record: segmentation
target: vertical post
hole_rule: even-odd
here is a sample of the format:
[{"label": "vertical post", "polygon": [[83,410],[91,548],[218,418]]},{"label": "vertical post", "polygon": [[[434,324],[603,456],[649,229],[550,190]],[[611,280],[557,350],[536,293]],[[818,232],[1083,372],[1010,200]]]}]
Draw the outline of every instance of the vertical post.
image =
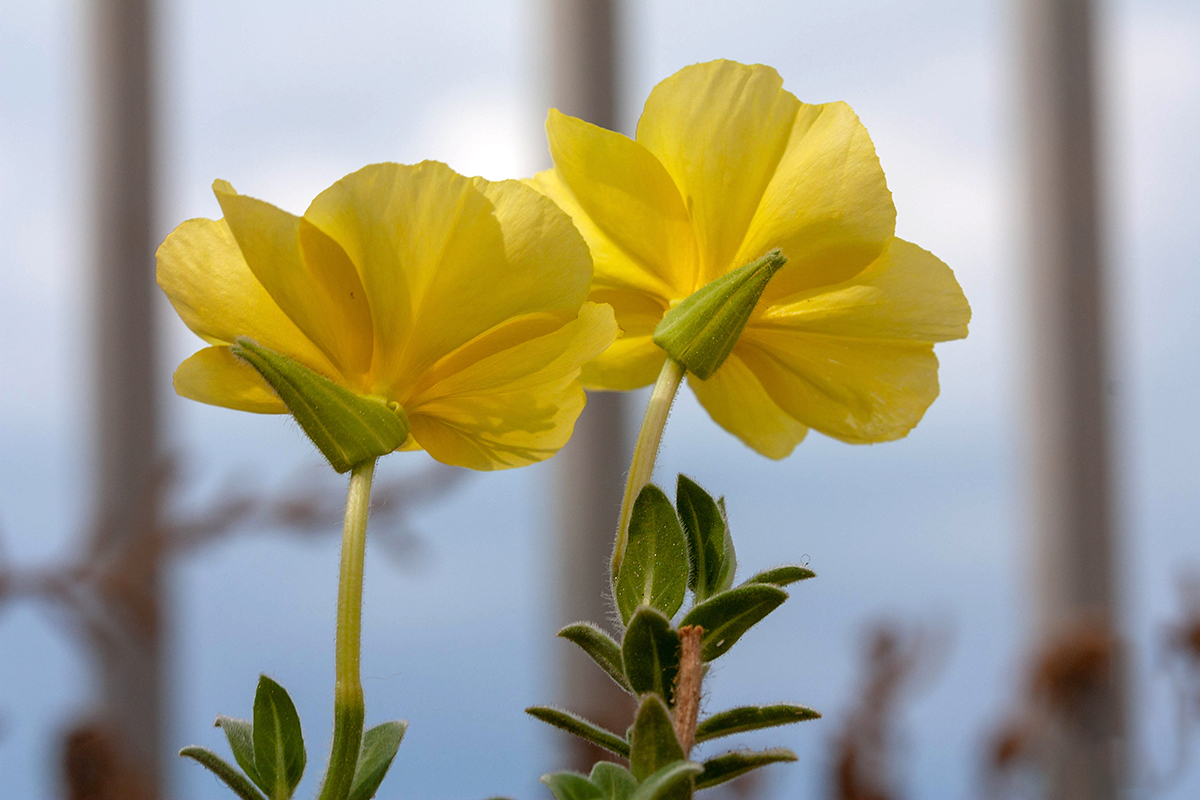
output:
[{"label": "vertical post", "polygon": [[152,0],[99,0],[89,5],[93,35],[94,282],[94,465],[96,525],[89,568],[95,576],[95,597],[107,625],[92,632],[100,698],[98,725],[109,740],[116,763],[110,769],[126,797],[160,798],[159,762],[164,743],[162,653],[159,592],[161,555],[156,525],[157,415],[154,381],[156,355],[153,309],[153,172],[154,150],[152,87],[153,33]]},{"label": "vertical post", "polygon": [[[1067,641],[1097,630],[1114,642],[1118,616],[1106,398],[1103,257],[1100,241],[1091,3],[1087,0],[1022,0],[1022,32],[1029,240],[1028,246],[1032,357],[1031,449],[1037,560],[1037,600],[1039,633],[1047,643]],[[1070,714],[1058,714],[1047,772],[1052,800],[1109,800],[1123,795],[1123,716],[1119,663],[1114,646],[1101,674],[1093,676]]]},{"label": "vertical post", "polygon": [[[602,623],[609,619],[609,564],[630,454],[626,443],[625,397],[617,392],[592,392],[570,442],[559,455],[558,495],[560,502],[557,537],[558,587],[560,623],[588,620]],[[615,53],[616,0],[547,0],[552,104],[564,112],[610,129],[616,128],[616,76]],[[562,647],[558,690],[563,703],[594,721],[614,730],[624,731],[633,718],[630,698],[575,648]],[[605,754],[574,737],[569,737],[571,768],[586,770]]]}]

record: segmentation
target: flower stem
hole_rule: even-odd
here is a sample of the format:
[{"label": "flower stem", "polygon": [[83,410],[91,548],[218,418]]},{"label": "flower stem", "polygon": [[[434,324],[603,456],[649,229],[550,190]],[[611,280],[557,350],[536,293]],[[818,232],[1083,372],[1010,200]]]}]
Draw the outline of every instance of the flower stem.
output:
[{"label": "flower stem", "polygon": [[364,558],[370,501],[370,493],[376,459],[372,458],[357,465],[351,470],[344,525],[339,581],[336,636],[334,732],[329,761],[319,800],[346,800],[352,786],[361,743],[364,718],[364,699],[360,676],[361,626]]},{"label": "flower stem", "polygon": [[616,542],[612,557],[612,575],[615,580],[623,559],[628,540],[628,530],[633,504],[639,492],[650,481],[671,406],[686,370],[685,366],[675,359],[668,357],[657,379],[648,402],[632,459],[622,504]]}]

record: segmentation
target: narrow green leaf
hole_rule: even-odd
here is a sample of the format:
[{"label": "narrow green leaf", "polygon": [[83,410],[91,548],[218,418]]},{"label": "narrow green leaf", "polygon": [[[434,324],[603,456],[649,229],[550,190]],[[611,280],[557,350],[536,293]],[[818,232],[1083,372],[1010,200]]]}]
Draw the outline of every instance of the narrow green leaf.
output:
[{"label": "narrow green leaf", "polygon": [[716,595],[693,608],[682,620],[681,626],[700,625],[704,630],[701,641],[702,656],[705,661],[711,661],[728,651],[747,630],[766,616],[786,600],[789,595],[783,590],[773,585],[756,583],[739,587]]},{"label": "narrow green leaf", "polygon": [[391,721],[371,728],[364,733],[353,781],[348,800],[369,800],[374,796],[383,780],[397,752],[406,731],[407,721]]},{"label": "narrow green leaf", "polygon": [[391,453],[407,439],[409,427],[406,415],[398,404],[357,394],[288,357],[263,346],[243,335],[230,348],[231,352],[251,365],[273,388],[302,429],[338,473],[344,473],[363,461]]},{"label": "narrow green leaf", "polygon": [[526,713],[542,721],[586,740],[623,758],[628,758],[630,753],[630,744],[620,736],[568,711],[544,706],[533,706],[525,709]]},{"label": "narrow green leaf", "polygon": [[721,571],[718,581],[716,592],[724,592],[732,587],[737,567],[737,560],[726,509],[724,497],[720,497],[717,502],[722,518],[725,522],[725,530]]},{"label": "narrow green leaf", "polygon": [[702,773],[703,769],[701,765],[685,761],[677,761],[663,767],[644,780],[630,798],[630,800],[664,800],[669,797],[681,794],[679,790],[684,790],[684,794],[690,795],[686,790],[686,783],[694,776]]},{"label": "narrow green leaf", "polygon": [[715,500],[697,484],[680,473],[677,484],[676,505],[688,545],[690,568],[688,584],[699,602],[717,592],[723,572],[726,534],[727,528],[725,518]]},{"label": "narrow green leaf", "polygon": [[619,685],[627,691],[634,693],[624,673],[621,646],[610,636],[596,625],[588,622],[577,622],[563,628],[557,635],[566,639],[577,645]]},{"label": "narrow green leaf", "polygon": [[289,800],[302,777],[306,763],[306,757],[299,717],[293,704],[284,688],[265,675],[260,677],[254,703],[252,732],[255,765],[265,791],[272,800]]},{"label": "narrow green leaf", "polygon": [[558,772],[541,776],[540,781],[546,785],[558,800],[605,800],[601,790],[586,777],[580,774],[572,772]]},{"label": "narrow green leaf", "polygon": [[231,750],[238,765],[248,778],[265,791],[269,790],[261,781],[254,763],[254,755],[252,737],[252,727],[249,721],[219,715],[213,726],[222,728],[225,734]]},{"label": "narrow green leaf", "polygon": [[662,490],[650,483],[640,491],[632,510],[627,548],[615,583],[615,597],[623,622],[628,623],[636,609],[643,604],[653,606],[671,618],[681,606],[685,595],[689,570],[686,541],[674,508]]},{"label": "narrow green leaf", "polygon": [[630,621],[622,643],[622,655],[629,683],[638,695],[654,692],[664,699],[669,706],[673,705],[674,686],[679,667],[680,649],[680,636],[672,627],[669,619],[656,609],[646,606],[640,606]]},{"label": "narrow green leaf", "polygon": [[647,694],[642,697],[630,737],[630,771],[640,781],[645,780],[660,769],[674,762],[687,760],[677,740],[667,706],[657,694]]},{"label": "narrow green leaf", "polygon": [[816,573],[811,569],[797,565],[785,565],[761,571],[745,581],[743,585],[753,583],[770,584],[782,587],[800,581],[816,577]]},{"label": "narrow green leaf", "polygon": [[761,751],[735,751],[706,760],[703,764],[703,773],[696,779],[695,786],[697,790],[703,789],[718,785],[760,767],[775,763],[796,761],[798,757],[788,748],[773,748]]},{"label": "narrow green leaf", "polygon": [[600,789],[603,800],[629,800],[638,785],[636,778],[625,768],[612,762],[600,761],[595,764],[589,777],[590,782]]},{"label": "narrow green leaf", "polygon": [[263,796],[246,777],[210,750],[197,746],[188,746],[179,751],[180,756],[191,758],[204,766],[212,772],[236,794],[243,800],[266,800]]},{"label": "narrow green leaf", "polygon": [[752,730],[785,725],[807,720],[820,718],[820,714],[812,709],[797,705],[780,704],[769,706],[746,706],[733,708],[716,714],[704,720],[697,726],[695,740],[698,743],[712,739]]}]

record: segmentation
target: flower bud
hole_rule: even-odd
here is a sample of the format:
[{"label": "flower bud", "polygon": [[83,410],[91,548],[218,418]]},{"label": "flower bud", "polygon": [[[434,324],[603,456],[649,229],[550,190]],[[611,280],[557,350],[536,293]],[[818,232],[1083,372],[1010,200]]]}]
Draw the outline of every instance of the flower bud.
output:
[{"label": "flower bud", "polygon": [[700,379],[706,380],[714,373],[729,355],[741,334],[768,282],[788,260],[779,249],[773,249],[762,257],[715,280],[693,293],[668,312],[655,329],[653,341]]},{"label": "flower bud", "polygon": [[344,473],[360,463],[392,452],[408,438],[409,427],[405,411],[396,403],[357,394],[288,357],[264,347],[244,335],[231,346],[231,352],[252,366],[276,392],[296,421],[337,472]]}]

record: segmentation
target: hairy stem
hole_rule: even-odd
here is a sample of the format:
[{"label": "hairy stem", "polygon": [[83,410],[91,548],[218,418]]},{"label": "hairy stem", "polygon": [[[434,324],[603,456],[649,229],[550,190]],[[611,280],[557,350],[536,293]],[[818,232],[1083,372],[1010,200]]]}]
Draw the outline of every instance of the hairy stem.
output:
[{"label": "hairy stem", "polygon": [[686,370],[684,365],[672,358],[668,357],[653,388],[644,416],[632,459],[622,504],[616,542],[612,557],[612,575],[615,580],[624,556],[627,544],[628,530],[633,504],[639,492],[650,481],[670,409]]},{"label": "hairy stem", "polygon": [[675,692],[676,703],[673,722],[677,739],[687,758],[695,742],[695,738],[702,687],[703,665],[701,654],[701,641],[703,629],[700,625],[683,626],[679,629],[680,643],[680,665],[677,677]]},{"label": "hairy stem", "polygon": [[369,459],[354,467],[350,478],[344,526],[339,581],[336,636],[334,733],[329,761],[319,800],[346,800],[352,786],[362,738],[364,715],[364,699],[360,676],[361,631],[363,572],[371,487],[376,459]]}]

